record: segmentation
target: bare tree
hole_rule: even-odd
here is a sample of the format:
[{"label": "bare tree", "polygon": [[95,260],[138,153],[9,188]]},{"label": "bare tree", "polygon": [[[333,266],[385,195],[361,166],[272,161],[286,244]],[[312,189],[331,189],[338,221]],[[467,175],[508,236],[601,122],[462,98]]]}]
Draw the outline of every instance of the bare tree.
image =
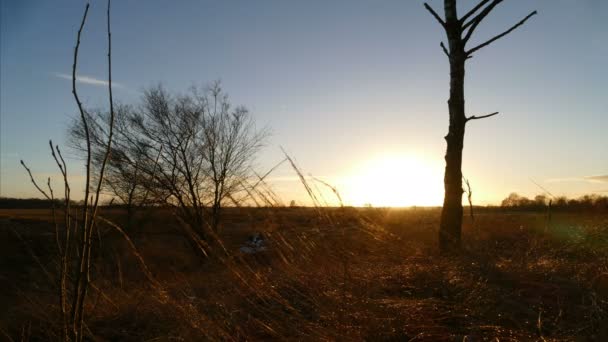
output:
[{"label": "bare tree", "polygon": [[[157,204],[145,185],[151,177],[142,171],[143,166],[150,162],[147,157],[154,154],[147,145],[142,144],[142,141],[133,137],[131,118],[132,108],[124,105],[117,105],[114,114],[114,132],[110,156],[107,162],[108,166],[104,176],[102,188],[105,194],[110,195],[126,208],[127,214],[127,229],[132,228],[134,216],[137,209],[147,205]],[[107,143],[108,130],[110,122],[110,113],[99,111],[85,111],[87,121],[92,153],[92,168],[97,171],[102,164]],[[71,147],[76,150],[78,154],[86,156],[87,150],[87,141],[84,126],[81,120],[74,120],[68,131]],[[97,180],[97,172],[93,172],[93,179]]]},{"label": "bare tree", "polygon": [[[149,88],[145,91],[140,105],[136,107],[120,106],[116,114],[116,134],[105,182],[105,191],[119,198],[129,208],[135,208],[143,204],[156,204],[169,205],[177,209],[180,220],[187,224],[189,236],[198,241],[196,246],[207,254],[209,235],[217,233],[220,226],[221,209],[226,199],[234,201],[238,192],[244,191],[245,180],[254,175],[251,165],[267,134],[267,129],[257,130],[252,119],[245,107],[232,108],[228,97],[223,91],[218,81],[203,90],[193,88],[185,95],[172,95],[161,86]],[[105,150],[105,136],[108,123],[107,116],[102,113],[93,113],[91,118],[95,149],[101,151]],[[74,145],[83,153],[85,140],[84,128],[79,122],[69,130]],[[93,158],[97,164],[101,158]]]},{"label": "bare tree", "polygon": [[222,204],[225,199],[240,190],[243,180],[250,176],[250,164],[253,156],[259,149],[267,133],[264,129],[256,132],[254,124],[245,107],[240,106],[231,111],[227,97],[223,93],[219,82],[215,82],[208,90],[210,97],[205,97],[204,103],[208,103],[206,111],[208,115],[203,115],[204,144],[202,145],[206,161],[208,162],[210,180],[212,184],[213,199],[211,206],[211,225],[213,230],[217,231],[219,227]]},{"label": "bare tree", "polygon": [[460,245],[463,214],[462,199],[463,190],[462,183],[462,154],[466,124],[470,121],[479,119],[488,118],[498,114],[498,112],[479,116],[466,116],[464,91],[465,65],[466,61],[482,48],[505,36],[523,24],[538,12],[534,11],[507,30],[480,44],[473,47],[467,46],[473,34],[481,23],[503,0],[481,0],[463,16],[458,18],[456,0],[444,0],[445,20],[431,7],[425,2],[424,6],[444,29],[448,40],[448,48],[441,41],[440,46],[448,58],[450,66],[450,96],[448,101],[449,113],[449,130],[445,138],[447,143],[445,177],[444,176],[445,193],[439,232],[439,244],[442,252],[449,252],[459,249]]}]

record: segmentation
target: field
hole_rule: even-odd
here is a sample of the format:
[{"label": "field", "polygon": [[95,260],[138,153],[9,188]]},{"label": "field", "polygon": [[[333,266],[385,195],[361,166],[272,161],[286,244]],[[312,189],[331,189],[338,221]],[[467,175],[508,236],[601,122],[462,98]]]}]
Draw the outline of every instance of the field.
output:
[{"label": "field", "polygon": [[[464,250],[459,255],[441,256],[436,245],[439,209],[395,209],[231,208],[226,211],[221,236],[223,243],[215,257],[204,260],[194,253],[169,211],[140,211],[133,229],[127,232],[133,244],[105,224],[100,226],[96,241],[92,285],[86,308],[87,339],[103,341],[120,340],[152,341],[239,340],[499,341],[531,340],[608,341],[608,215],[589,212],[553,213],[549,220],[545,212],[480,211],[473,221],[466,216],[463,237]],[[0,336],[9,340],[51,340],[59,338],[56,248],[49,210],[1,210],[0,215],[0,288]],[[253,232],[264,233],[268,250],[246,255],[238,250]],[[118,210],[102,209],[101,215],[121,224],[124,214]]]}]

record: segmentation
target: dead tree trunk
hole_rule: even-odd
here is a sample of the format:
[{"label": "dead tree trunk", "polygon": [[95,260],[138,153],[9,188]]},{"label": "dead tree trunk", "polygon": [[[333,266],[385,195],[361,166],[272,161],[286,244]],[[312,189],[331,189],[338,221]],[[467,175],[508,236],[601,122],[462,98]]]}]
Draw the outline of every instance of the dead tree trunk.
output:
[{"label": "dead tree trunk", "polygon": [[477,46],[467,50],[467,43],[477,27],[484,19],[502,0],[481,0],[478,4],[462,17],[458,19],[456,0],[444,0],[445,19],[441,18],[428,4],[424,4],[427,9],[445,30],[448,41],[448,48],[443,43],[439,44],[450,61],[450,96],[448,101],[449,117],[449,128],[448,133],[445,137],[447,144],[445,159],[446,163],[444,180],[445,192],[439,232],[439,244],[441,252],[449,252],[459,249],[461,238],[461,230],[463,214],[462,199],[463,190],[462,185],[462,154],[464,143],[465,128],[468,121],[490,117],[499,113],[497,112],[480,116],[466,116],[464,91],[465,67],[467,59],[471,58],[473,53],[510,33],[538,12],[533,12],[506,31]]}]

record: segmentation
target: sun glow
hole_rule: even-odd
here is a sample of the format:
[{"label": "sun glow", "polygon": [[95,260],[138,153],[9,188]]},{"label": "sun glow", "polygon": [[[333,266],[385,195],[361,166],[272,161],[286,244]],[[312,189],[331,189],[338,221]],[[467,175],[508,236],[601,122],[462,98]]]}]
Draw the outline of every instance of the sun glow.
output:
[{"label": "sun glow", "polygon": [[369,204],[376,207],[397,207],[418,205],[419,206],[436,206],[441,205],[443,197],[443,177],[441,165],[418,156],[410,155],[389,155],[379,157],[369,161],[353,170],[352,175],[347,180],[344,189],[345,200],[356,206],[361,206]]}]

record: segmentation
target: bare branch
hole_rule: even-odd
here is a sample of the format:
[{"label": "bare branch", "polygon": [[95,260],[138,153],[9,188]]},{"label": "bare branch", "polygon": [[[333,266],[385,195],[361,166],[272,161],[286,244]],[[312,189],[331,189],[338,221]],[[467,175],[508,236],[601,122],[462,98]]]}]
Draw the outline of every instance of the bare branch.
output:
[{"label": "bare branch", "polygon": [[87,222],[88,208],[88,203],[90,179],[91,155],[91,149],[89,129],[86,115],[78,95],[76,85],[76,74],[80,41],[81,36],[86,20],[90,4],[87,2],[83,16],[77,35],[76,46],[75,44],[72,71],[72,92],[78,107],[83,125],[85,133],[87,144],[86,180],[83,213],[83,222]]},{"label": "bare branch", "polygon": [[464,177],[464,174],[462,177],[466,185],[468,190],[464,190],[467,195],[467,197],[469,205],[471,221],[474,223],[475,222],[474,213],[474,209],[472,199],[472,188],[468,179]]},{"label": "bare branch", "polygon": [[[91,222],[91,227],[94,223],[95,217],[97,213],[100,194],[104,177],[105,169],[111,152],[115,115],[113,103],[112,88],[112,75],[111,52],[111,40],[110,17],[110,11],[111,1],[108,0],[107,5],[107,27],[108,47],[108,51],[107,55],[108,59],[108,88],[110,112],[109,132],[107,139],[107,146],[100,169],[98,178],[98,182],[95,194],[95,200],[93,206],[93,213],[90,218]],[[89,235],[91,234],[93,229],[90,228]]]},{"label": "bare branch", "polygon": [[437,13],[431,6],[426,3],[424,3],[424,6],[433,16],[440,24],[441,26],[445,28],[446,27],[446,23],[445,22]]},{"label": "bare branch", "polygon": [[34,179],[32,175],[31,171],[21,159],[21,165],[25,168],[29,175],[31,181],[38,191],[44,195],[47,199],[51,200],[51,197],[43,190],[42,190]]},{"label": "bare branch", "polygon": [[534,11],[531,13],[519,22],[506,31],[485,42],[473,48],[466,52],[467,56],[486,46],[510,33],[520,26],[524,24],[528,19],[537,14],[537,11]]},{"label": "bare branch", "polygon": [[467,21],[467,19],[470,17],[474,14],[481,8],[486,4],[492,0],[483,0],[480,2],[472,9],[462,17],[459,19],[462,25],[463,24]]},{"label": "bare branch", "polygon": [[440,46],[445,54],[448,58],[451,58],[451,56],[443,42],[442,43],[441,41]]},{"label": "bare branch", "polygon": [[53,146],[52,140],[49,140],[49,146],[51,150],[51,154],[55,161],[62,174],[62,176],[66,177],[66,172],[65,172],[63,167],[56,155],[55,150]]},{"label": "bare branch", "polygon": [[466,43],[471,37],[473,33],[477,27],[490,12],[499,4],[504,0],[495,0],[485,8],[476,16],[467,23],[463,23],[462,32],[470,26],[469,30],[463,39],[463,41],[466,45]]},{"label": "bare branch", "polygon": [[51,184],[51,179],[52,178],[48,177],[47,182],[47,186],[49,190],[51,199],[51,204],[52,218],[54,226],[55,232],[55,237],[56,243],[58,250],[58,255],[60,258],[63,254],[63,253],[59,237],[59,229],[56,217],[56,208],[54,194]]},{"label": "bare branch", "polygon": [[487,118],[494,116],[499,114],[499,112],[495,112],[490,114],[479,116],[473,116],[466,118],[466,122],[467,122],[471,120],[475,120]]},{"label": "bare branch", "polygon": [[[475,26],[479,24],[494,8],[495,7],[503,1],[504,0],[492,0],[492,3],[491,3],[477,15],[470,20],[470,21],[465,23],[463,20],[462,26],[462,30],[464,30],[470,26],[475,25]],[[476,7],[475,10],[476,10],[480,9]],[[467,13],[466,17],[469,13]]]},{"label": "bare branch", "polygon": [[[59,167],[62,171],[63,176],[65,185],[65,197],[67,200],[70,196],[70,187],[67,178],[67,167],[58,145],[55,146],[55,147],[60,159],[63,166],[63,170],[60,165],[60,167]],[[70,206],[66,205],[67,209],[68,208]],[[68,202],[65,204],[69,204],[69,200]]]}]

